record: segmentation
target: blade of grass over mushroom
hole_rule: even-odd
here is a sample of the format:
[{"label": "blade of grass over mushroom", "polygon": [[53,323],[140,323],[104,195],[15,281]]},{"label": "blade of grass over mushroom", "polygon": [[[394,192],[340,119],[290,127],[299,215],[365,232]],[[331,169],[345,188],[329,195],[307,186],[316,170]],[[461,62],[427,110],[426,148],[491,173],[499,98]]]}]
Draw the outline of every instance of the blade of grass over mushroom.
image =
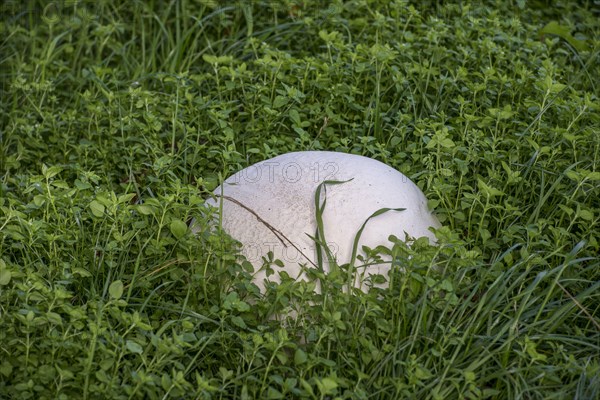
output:
[{"label": "blade of grass over mushroom", "polygon": [[358,250],[359,243],[362,233],[365,228],[367,224],[371,219],[388,212],[391,211],[401,212],[406,210],[406,208],[381,208],[376,211],[367,218],[361,226],[357,232],[355,236],[353,241],[352,252],[350,260],[350,267],[354,269],[354,266]]},{"label": "blade of grass over mushroom", "polygon": [[[327,243],[325,233],[325,229],[323,221],[323,213],[325,212],[326,200],[326,189],[327,185],[339,185],[353,180],[351,179],[345,181],[327,180],[320,183],[316,188],[314,198],[316,226],[316,230],[314,238],[310,237],[315,241],[316,249],[317,263],[321,272],[324,273],[323,256],[323,250],[324,250],[329,264],[330,272],[336,271],[338,267],[335,259]],[[321,194],[323,191],[323,199],[321,203]]]}]

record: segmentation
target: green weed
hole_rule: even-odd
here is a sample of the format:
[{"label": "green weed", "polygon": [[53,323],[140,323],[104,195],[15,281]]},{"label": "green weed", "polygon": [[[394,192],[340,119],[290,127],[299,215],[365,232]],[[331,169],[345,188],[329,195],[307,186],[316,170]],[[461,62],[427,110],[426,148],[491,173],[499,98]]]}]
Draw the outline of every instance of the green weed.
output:
[{"label": "green weed", "polygon": [[[597,2],[473,2],[451,3],[398,1],[262,1],[244,2],[17,2],[2,3],[0,62],[0,397],[17,399],[122,398],[222,398],[395,399],[598,398],[600,394],[600,185],[599,28]],[[387,289],[349,290],[348,280],[311,268],[311,282],[296,282],[281,272],[282,283],[268,285],[264,294],[251,282],[252,265],[241,257],[236,242],[214,228],[204,200],[225,177],[253,163],[288,151],[332,150],[374,157],[400,170],[424,190],[441,221],[436,247],[418,239],[410,245],[393,236],[389,247],[356,250],[356,264],[374,262],[385,256],[394,262]],[[266,259],[279,272],[281,261]],[[331,290],[315,291],[318,281]],[[187,227],[194,218],[198,233]]]}]

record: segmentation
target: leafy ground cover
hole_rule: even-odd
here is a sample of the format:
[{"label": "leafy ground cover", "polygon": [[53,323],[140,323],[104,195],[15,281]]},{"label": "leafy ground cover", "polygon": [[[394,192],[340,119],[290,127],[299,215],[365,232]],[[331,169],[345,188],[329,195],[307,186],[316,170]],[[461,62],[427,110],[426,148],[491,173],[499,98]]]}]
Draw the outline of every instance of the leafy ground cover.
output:
[{"label": "leafy ground cover", "polygon": [[[442,399],[453,398],[591,399],[600,397],[600,105],[600,7],[597,1],[566,2],[534,1],[453,3],[357,0],[327,4],[319,1],[181,2],[3,2],[1,23],[0,196],[0,397],[21,399],[174,398]],[[443,224],[437,248],[417,240],[410,248],[396,238],[388,251],[400,267],[391,276],[390,288],[348,294],[341,290],[344,278],[320,276],[324,295],[314,293],[314,283],[297,283],[287,279],[260,295],[233,241],[212,228],[203,200],[228,175],[259,160],[295,150],[332,150],[365,155],[390,164],[410,177],[423,189]],[[200,232],[193,236],[187,226],[192,217],[199,221]],[[295,317],[283,317],[296,308],[304,310]]]}]

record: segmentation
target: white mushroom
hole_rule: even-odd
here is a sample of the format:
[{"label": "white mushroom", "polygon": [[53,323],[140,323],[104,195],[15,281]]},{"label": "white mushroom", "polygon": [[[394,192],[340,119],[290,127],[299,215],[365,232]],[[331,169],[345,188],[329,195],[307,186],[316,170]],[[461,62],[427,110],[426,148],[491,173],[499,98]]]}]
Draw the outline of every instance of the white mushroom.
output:
[{"label": "white mushroom", "polygon": [[[254,282],[263,290],[266,273],[262,268],[263,258],[270,251],[285,264],[285,270],[292,278],[303,278],[301,264],[310,266],[317,264],[316,251],[317,246],[310,236],[314,237],[317,227],[315,207],[315,193],[319,185],[325,181],[347,181],[340,184],[329,184],[321,190],[321,202],[327,200],[322,216],[326,242],[340,266],[350,262],[355,235],[370,216],[381,208],[403,208],[405,211],[390,211],[370,219],[360,237],[359,252],[363,245],[374,248],[380,245],[391,245],[387,238],[392,234],[403,240],[406,235],[416,238],[425,236],[435,243],[435,236],[428,228],[440,226],[439,220],[428,210],[426,198],[420,189],[403,174],[379,161],[361,156],[335,152],[319,151],[289,153],[255,164],[233,175],[214,191],[216,198],[207,202],[217,207],[222,201],[222,225],[224,230],[243,245],[243,253],[255,268]],[[373,273],[387,275],[390,263],[367,267],[367,274]],[[267,279],[278,281],[277,266],[276,273]],[[355,281],[354,286],[364,288],[361,282]]]}]

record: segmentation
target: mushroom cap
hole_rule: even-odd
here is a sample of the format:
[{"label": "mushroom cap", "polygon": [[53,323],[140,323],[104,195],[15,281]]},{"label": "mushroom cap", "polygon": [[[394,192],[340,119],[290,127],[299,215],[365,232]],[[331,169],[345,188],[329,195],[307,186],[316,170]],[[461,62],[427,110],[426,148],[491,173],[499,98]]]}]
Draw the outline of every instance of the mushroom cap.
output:
[{"label": "mushroom cap", "polygon": [[[315,193],[319,184],[325,181],[347,181],[340,184],[328,184],[321,191],[321,202],[327,200],[322,217],[326,242],[340,266],[350,262],[355,235],[370,216],[381,208],[404,208],[404,211],[388,211],[369,220],[361,236],[358,248],[360,255],[363,244],[373,249],[379,245],[390,246],[389,236],[394,235],[402,239],[407,235],[414,238],[427,237],[435,244],[435,236],[428,228],[440,226],[439,220],[428,210],[426,198],[420,189],[406,176],[382,162],[362,156],[328,151],[306,151],[288,153],[255,164],[233,175],[213,191],[217,198],[206,201],[217,208],[222,201],[222,227],[231,236],[242,243],[242,253],[255,269],[254,282],[263,290],[266,273],[262,268],[263,258],[271,250],[275,259],[283,260],[285,270],[292,278],[303,278],[301,264],[310,266],[317,263],[316,245],[309,235],[314,237],[317,227],[315,207]],[[390,262],[367,267],[366,274],[385,274],[390,268]],[[278,282],[278,273],[268,278]],[[362,282],[355,281],[355,286],[363,288]]]}]

